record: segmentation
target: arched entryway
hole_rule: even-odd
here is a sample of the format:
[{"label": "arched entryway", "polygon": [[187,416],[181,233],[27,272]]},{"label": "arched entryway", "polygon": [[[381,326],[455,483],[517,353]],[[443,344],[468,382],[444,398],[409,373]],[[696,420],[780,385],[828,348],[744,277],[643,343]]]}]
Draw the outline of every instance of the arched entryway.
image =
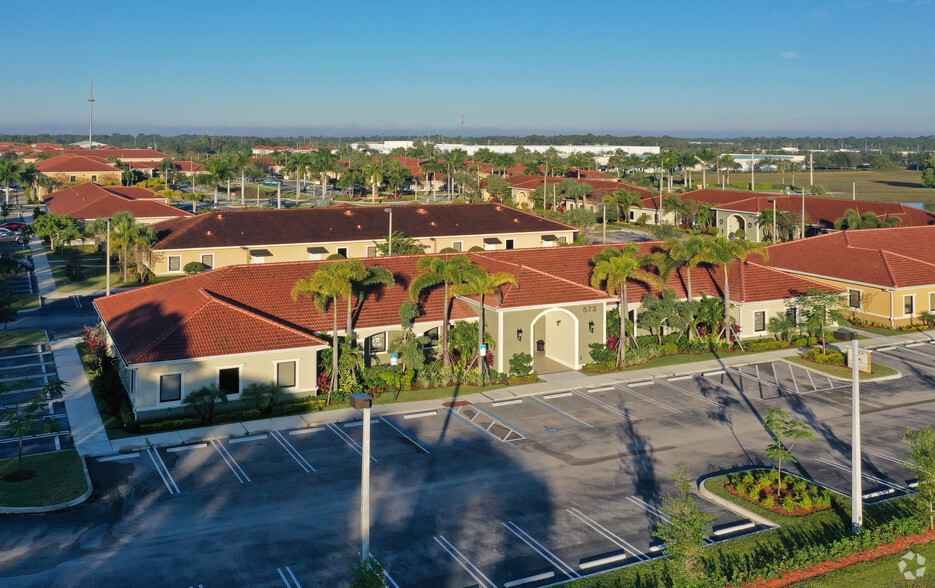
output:
[{"label": "arched entryway", "polygon": [[541,374],[575,369],[579,369],[578,360],[578,320],[576,316],[567,310],[559,308],[544,311],[538,315],[531,321],[530,330],[533,335],[530,342],[531,353],[535,361],[536,371]]},{"label": "arched entryway", "polygon": [[745,235],[745,221],[743,217],[735,214],[728,217],[727,222],[727,238],[732,239],[739,238],[738,231],[744,231]]}]

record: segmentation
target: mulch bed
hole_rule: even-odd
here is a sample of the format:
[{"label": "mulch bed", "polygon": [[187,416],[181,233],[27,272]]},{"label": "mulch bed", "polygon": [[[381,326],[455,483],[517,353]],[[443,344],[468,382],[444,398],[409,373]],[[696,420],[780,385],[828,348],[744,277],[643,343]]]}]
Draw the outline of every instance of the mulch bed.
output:
[{"label": "mulch bed", "polygon": [[885,556],[902,553],[907,550],[910,546],[935,541],[935,530],[930,530],[923,534],[903,537],[892,543],[881,545],[874,548],[858,552],[835,561],[828,561],[806,568],[784,573],[779,579],[761,580],[751,584],[743,585],[752,588],[781,588],[854,564],[873,560]]},{"label": "mulch bed", "polygon": [[[784,509],[780,506],[769,507],[760,501],[738,492],[732,484],[725,484],[724,489],[729,493],[759,507],[784,516],[797,517],[804,516],[812,513],[831,509],[834,504],[824,507],[814,507],[810,509],[799,508],[791,512]],[[792,491],[785,489],[786,495]]]}]

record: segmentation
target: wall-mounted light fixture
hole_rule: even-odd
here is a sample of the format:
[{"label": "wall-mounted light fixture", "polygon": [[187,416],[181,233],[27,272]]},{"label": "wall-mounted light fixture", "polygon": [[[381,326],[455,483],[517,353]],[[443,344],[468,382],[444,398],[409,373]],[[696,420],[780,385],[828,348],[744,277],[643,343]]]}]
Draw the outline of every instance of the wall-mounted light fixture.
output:
[{"label": "wall-mounted light fixture", "polygon": [[590,332],[593,333],[594,331],[595,325],[594,321],[589,321],[588,326]]},{"label": "wall-mounted light fixture", "polygon": [[561,322],[560,318],[559,320],[556,321],[556,325],[559,326],[560,326]]},{"label": "wall-mounted light fixture", "polygon": [[523,334],[523,330],[521,328],[516,330],[516,335],[518,341],[522,341]]}]

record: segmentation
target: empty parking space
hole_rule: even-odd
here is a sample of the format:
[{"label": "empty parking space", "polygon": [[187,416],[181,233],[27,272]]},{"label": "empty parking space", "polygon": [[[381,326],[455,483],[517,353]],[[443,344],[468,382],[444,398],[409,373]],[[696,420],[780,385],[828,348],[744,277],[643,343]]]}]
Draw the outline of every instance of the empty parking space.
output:
[{"label": "empty parking space", "polygon": [[728,372],[741,374],[748,380],[752,378],[766,386],[774,388],[777,394],[806,394],[850,386],[848,382],[833,379],[824,374],[814,371],[786,362],[769,362],[746,365],[727,369]]},{"label": "empty parking space", "polygon": [[[406,431],[409,437],[431,451],[444,447],[453,448],[462,448],[482,446],[488,443],[500,443],[505,439],[520,439],[521,437],[502,427],[486,414],[474,408],[465,409],[462,405],[395,415],[386,418],[391,419],[392,423]],[[495,425],[489,430],[490,425]]]},{"label": "empty parking space", "polygon": [[282,439],[287,441],[295,450],[299,456],[318,472],[326,476],[333,476],[336,472],[347,471],[360,471],[360,449],[357,444],[335,425],[327,426],[281,431]]},{"label": "empty parking space", "polygon": [[578,431],[593,427],[583,416],[578,416],[582,411],[576,393],[569,391],[541,396],[531,396],[489,403],[472,407],[485,412],[481,415],[494,418],[517,433],[527,437],[559,433],[569,430]]},{"label": "empty parking space", "polygon": [[[874,362],[881,360],[885,363],[893,363],[902,364],[911,373],[931,374],[935,369],[935,345],[928,343],[918,343],[909,345],[885,346],[872,350]],[[894,365],[899,369],[899,365]]]},{"label": "empty parking space", "polygon": [[242,471],[237,471],[238,476],[244,474],[251,481],[259,481],[270,478],[279,478],[289,475],[312,474],[316,468],[298,450],[287,436],[275,431],[270,433],[266,433],[231,439],[222,442],[226,451],[225,457],[232,458]]}]

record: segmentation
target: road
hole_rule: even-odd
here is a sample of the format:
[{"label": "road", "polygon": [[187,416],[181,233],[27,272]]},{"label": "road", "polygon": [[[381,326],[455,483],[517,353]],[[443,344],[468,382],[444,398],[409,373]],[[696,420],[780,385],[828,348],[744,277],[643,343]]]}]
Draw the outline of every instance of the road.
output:
[{"label": "road", "polygon": [[[799,461],[791,470],[846,493],[849,489],[850,385],[780,361],[681,377],[634,381],[626,373],[612,386],[576,389],[506,402],[488,402],[374,419],[373,433],[372,494],[372,548],[398,586],[472,586],[541,586],[655,556],[652,534],[662,496],[674,490],[670,476],[679,463],[688,463],[693,476],[769,462],[763,451],[770,439],[761,425],[768,406],[780,406],[813,425],[817,440],[795,447]],[[40,517],[5,517],[0,542],[0,579],[21,586],[123,585],[128,586],[346,586],[348,565],[359,546],[360,423],[341,424],[147,451],[89,463],[96,490],[88,503],[69,511]],[[898,462],[909,454],[899,439],[906,426],[921,427],[935,418],[935,345],[877,353],[874,359],[901,369],[903,379],[862,385],[866,492],[881,490],[891,497],[907,491],[911,473]],[[736,515],[702,501],[720,529],[746,523]]]}]

